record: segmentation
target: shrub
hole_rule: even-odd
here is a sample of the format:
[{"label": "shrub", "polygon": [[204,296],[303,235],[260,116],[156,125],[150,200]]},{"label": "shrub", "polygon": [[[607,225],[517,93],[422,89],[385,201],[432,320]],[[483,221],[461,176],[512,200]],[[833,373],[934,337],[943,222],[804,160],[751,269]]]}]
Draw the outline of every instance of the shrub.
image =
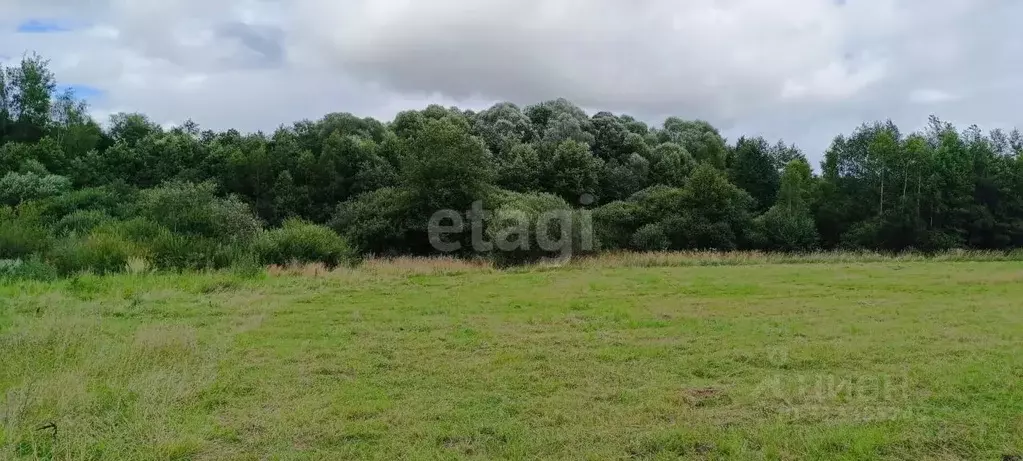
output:
[{"label": "shrub", "polygon": [[330,267],[350,263],[354,260],[354,253],[346,240],[329,228],[295,219],[289,219],[283,223],[281,228],[265,231],[257,237],[254,247],[262,263],[283,265],[295,262],[302,263],[323,263]]},{"label": "shrub", "polygon": [[217,243],[209,239],[172,233],[168,230],[164,230],[145,244],[155,266],[160,269],[183,270],[199,270],[209,268],[213,265],[214,255],[217,250]]},{"label": "shrub", "polygon": [[211,183],[196,184],[183,182],[170,182],[159,187],[143,191],[139,206],[142,215],[170,229],[176,233],[234,241],[250,240],[263,226],[246,204],[234,197],[222,198],[215,196],[215,186]]},{"label": "shrub", "polygon": [[15,259],[10,259],[0,260],[0,281],[18,281],[27,280],[48,281],[56,279],[58,274],[55,268],[36,258],[26,261]]},{"label": "shrub", "polygon": [[[570,256],[582,242],[579,232],[581,226],[576,212],[559,196],[543,193],[521,193],[505,191],[498,195],[499,204],[487,226],[486,232],[494,247],[493,258],[498,265],[520,264],[536,261],[546,257]],[[463,232],[464,247],[471,245],[469,232]],[[560,244],[562,248],[554,248]]]},{"label": "shrub", "polygon": [[60,241],[50,253],[50,261],[62,275],[66,275],[86,271],[90,271],[98,274],[115,273],[123,271],[132,257],[140,256],[141,251],[136,245],[117,233],[94,231],[85,237],[70,237]]},{"label": "shrub", "polygon": [[[203,269],[216,266],[213,261],[217,258],[217,247],[221,245],[213,240],[199,237],[175,234],[165,227],[146,218],[136,218],[124,221],[109,220],[94,227],[89,234],[100,235],[114,235],[133,247],[133,254],[145,261],[146,265],[158,269]],[[218,266],[226,267],[229,263]]]},{"label": "shrub", "polygon": [[730,251],[736,250],[739,239],[735,232],[735,228],[727,222],[709,220],[698,214],[684,212],[678,215],[662,220],[659,224],[668,236],[671,249]]},{"label": "shrub", "polygon": [[207,236],[223,239],[228,239],[236,241],[248,241],[255,237],[263,228],[262,222],[258,219],[248,205],[244,203],[236,197],[232,196],[225,199],[217,199],[210,204],[210,215],[216,224],[214,234]]},{"label": "shrub", "polygon": [[671,242],[661,226],[656,224],[648,224],[637,230],[633,235],[631,241],[632,247],[638,250],[645,251],[663,251],[669,248]]},{"label": "shrub", "polygon": [[819,238],[814,219],[807,213],[795,212],[776,206],[754,220],[752,239],[755,247],[772,251],[795,252],[805,252],[814,250],[817,246]]},{"label": "shrub", "polygon": [[87,234],[100,225],[112,220],[112,217],[104,211],[100,210],[77,210],[65,216],[55,223],[53,227],[54,233],[58,235],[79,234]]},{"label": "shrub", "polygon": [[962,248],[964,245],[962,237],[947,231],[931,231],[926,234],[923,246],[926,250],[934,252],[942,251],[946,251],[957,248]]},{"label": "shrub", "polygon": [[876,249],[877,235],[879,234],[880,224],[878,219],[870,219],[854,224],[850,229],[841,235],[841,248],[846,250],[867,249]]},{"label": "shrub", "polygon": [[170,233],[169,229],[151,220],[144,218],[135,218],[123,221],[112,221],[101,226],[102,230],[116,233],[137,244],[145,246],[150,242],[162,235]]},{"label": "shrub", "polygon": [[220,269],[231,268],[239,263],[243,263],[247,260],[258,259],[255,255],[251,243],[243,243],[237,242],[229,243],[213,242],[212,255],[208,267],[214,269]]},{"label": "shrub", "polygon": [[412,195],[407,191],[399,188],[386,187],[360,195],[355,198],[339,204],[329,226],[342,236],[361,253],[385,254],[390,253],[413,253],[414,246],[413,240],[408,238],[414,214],[411,210]]},{"label": "shrub", "polygon": [[602,250],[615,250],[629,248],[630,239],[638,225],[638,205],[633,202],[615,201],[602,206],[593,211],[593,219],[597,242]]},{"label": "shrub", "polygon": [[106,212],[109,216],[121,217],[129,214],[138,198],[138,191],[126,186],[105,186],[71,191],[63,194],[45,199],[40,201],[43,219],[48,223],[55,223],[64,217],[77,211],[90,210]]},{"label": "shrub", "polygon": [[8,207],[0,207],[0,259],[23,259],[35,254],[44,252],[49,248],[51,241],[49,233],[39,222],[36,218],[29,213],[19,213]]},{"label": "shrub", "polygon": [[215,239],[189,235],[176,234],[164,228],[160,228],[159,232],[151,237],[137,240],[138,246],[143,249],[155,268],[167,270],[192,270],[221,269],[234,266],[237,262],[246,258],[252,251],[249,244],[244,244],[236,242],[222,242]]},{"label": "shrub", "polygon": [[10,172],[0,178],[0,203],[11,205],[17,205],[25,201],[59,195],[71,189],[70,179],[62,176],[38,174],[33,172],[23,173]]}]

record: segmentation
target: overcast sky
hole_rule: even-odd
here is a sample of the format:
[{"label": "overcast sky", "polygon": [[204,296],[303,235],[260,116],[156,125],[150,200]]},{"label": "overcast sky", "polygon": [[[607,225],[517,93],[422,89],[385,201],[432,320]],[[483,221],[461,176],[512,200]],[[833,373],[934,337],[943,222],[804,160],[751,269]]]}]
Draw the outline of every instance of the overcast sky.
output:
[{"label": "overcast sky", "polygon": [[834,135],[849,132],[863,121],[892,118],[906,131],[921,127],[932,113],[959,124],[976,123],[987,129],[1023,126],[1023,33],[1017,24],[1023,16],[1023,3],[1015,0],[229,0],[0,0],[0,59],[17,60],[28,49],[46,56],[61,82],[88,98],[97,118],[119,111],[144,112],[160,123],[178,123],[189,118],[211,129],[270,130],[283,123],[340,111],[389,120],[399,111],[435,103],[480,109],[502,99],[524,104],[565,96],[590,111],[624,112],[657,124],[667,115],[710,120],[734,140],[740,134],[763,135],[796,143],[816,160]]}]

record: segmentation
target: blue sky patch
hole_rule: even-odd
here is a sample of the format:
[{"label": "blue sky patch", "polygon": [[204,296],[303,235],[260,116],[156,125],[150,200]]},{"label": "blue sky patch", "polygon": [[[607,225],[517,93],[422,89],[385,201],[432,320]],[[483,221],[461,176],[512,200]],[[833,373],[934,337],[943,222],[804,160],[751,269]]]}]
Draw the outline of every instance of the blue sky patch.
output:
[{"label": "blue sky patch", "polygon": [[61,86],[57,89],[59,93],[69,89],[73,92],[76,98],[83,99],[90,101],[98,99],[104,96],[106,92],[103,90],[89,85],[79,84],[73,84],[71,85]]},{"label": "blue sky patch", "polygon": [[53,33],[66,32],[73,29],[67,24],[58,20],[46,19],[30,19],[19,24],[16,29],[16,32],[21,33]]}]

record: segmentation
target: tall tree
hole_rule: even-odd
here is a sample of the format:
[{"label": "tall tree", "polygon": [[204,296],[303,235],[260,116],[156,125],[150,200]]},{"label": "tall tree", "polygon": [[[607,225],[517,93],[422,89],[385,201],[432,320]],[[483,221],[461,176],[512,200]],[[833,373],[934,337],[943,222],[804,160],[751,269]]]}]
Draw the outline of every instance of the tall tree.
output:
[{"label": "tall tree", "polygon": [[768,143],[762,138],[748,138],[742,137],[737,142],[733,153],[734,160],[728,175],[733,183],[751,195],[757,201],[757,210],[761,212],[765,211],[774,205],[780,184],[780,176],[775,158],[771,156],[771,149]]},{"label": "tall tree", "polygon": [[474,201],[488,199],[493,191],[494,167],[493,158],[482,140],[470,134],[468,125],[463,121],[451,117],[426,120],[421,129],[406,141],[402,175],[404,182],[412,191],[425,217],[439,210],[446,209],[461,211],[469,210]]},{"label": "tall tree", "polygon": [[803,160],[798,158],[790,161],[781,176],[777,202],[763,215],[757,218],[753,229],[758,234],[754,239],[757,247],[776,251],[806,251],[814,249],[817,245],[819,238],[814,220],[810,210],[810,202],[813,189],[813,179],[810,165]]},{"label": "tall tree", "polygon": [[545,176],[543,181],[547,191],[561,197],[569,203],[579,203],[582,194],[594,194],[598,191],[599,180],[603,162],[592,154],[586,144],[575,140],[566,140],[558,145],[545,166]]},{"label": "tall tree", "polygon": [[34,142],[44,136],[50,119],[52,96],[56,88],[55,76],[49,69],[49,61],[34,53],[24,56],[19,65],[4,69],[6,88],[2,97],[5,107],[2,109],[8,112],[11,122],[7,135],[8,140],[24,142]]},{"label": "tall tree", "polygon": [[692,121],[686,121],[676,117],[668,117],[664,122],[662,130],[656,131],[660,142],[671,142],[681,146],[692,155],[697,162],[704,162],[714,167],[722,170],[726,168],[728,153],[727,144],[717,129],[707,122],[702,120]]}]

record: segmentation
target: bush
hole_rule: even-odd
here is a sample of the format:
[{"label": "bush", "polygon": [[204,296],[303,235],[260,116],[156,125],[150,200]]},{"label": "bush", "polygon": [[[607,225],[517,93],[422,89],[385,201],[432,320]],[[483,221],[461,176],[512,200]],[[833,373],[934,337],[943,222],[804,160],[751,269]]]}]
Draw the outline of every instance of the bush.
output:
[{"label": "bush", "polygon": [[40,201],[43,219],[48,223],[55,223],[64,217],[77,211],[91,210],[104,212],[110,216],[121,217],[128,215],[138,198],[138,192],[126,186],[103,186],[105,187],[88,188],[69,192]]},{"label": "bush", "polygon": [[792,212],[776,206],[772,208],[763,215],[755,219],[752,234],[755,247],[772,251],[793,252],[806,252],[814,250],[818,246],[819,237],[814,220],[808,213]]},{"label": "bush", "polygon": [[738,240],[733,227],[726,222],[708,220],[699,214],[685,212],[665,219],[659,224],[668,236],[672,249],[708,250],[719,251],[733,251],[737,249],[736,243]]},{"label": "bush", "polygon": [[407,254],[416,252],[415,241],[409,238],[411,223],[415,220],[411,207],[412,196],[408,191],[397,188],[386,187],[360,195],[355,198],[339,204],[329,226],[342,236],[361,253],[371,253],[379,255],[391,253]]},{"label": "bush", "polygon": [[947,231],[932,231],[926,233],[923,247],[928,251],[934,252],[945,251],[964,247],[963,239],[959,236]]},{"label": "bush", "polygon": [[213,242],[212,255],[208,268],[217,269],[233,268],[239,264],[244,264],[248,261],[258,258],[254,253],[251,243],[229,243]]},{"label": "bush", "polygon": [[49,281],[56,279],[58,275],[55,268],[38,259],[33,258],[27,261],[16,259],[10,259],[0,260],[0,281],[19,281],[26,280]]},{"label": "bush", "polygon": [[295,219],[289,219],[283,223],[281,228],[265,231],[255,240],[254,247],[256,253],[264,264],[314,263],[323,263],[330,267],[335,267],[341,264],[348,264],[354,261],[354,252],[346,240],[329,228]]},{"label": "bush", "polygon": [[211,183],[196,184],[181,182],[170,182],[159,187],[143,191],[139,206],[140,214],[176,233],[212,238],[220,240],[245,241],[255,236],[262,227],[261,222],[254,215],[247,205],[234,197],[222,198],[215,196],[215,186]]},{"label": "bush", "polygon": [[617,250],[629,248],[631,237],[638,225],[638,205],[632,202],[616,201],[602,206],[593,211],[593,219],[597,242],[601,250]]},{"label": "bush", "polygon": [[217,242],[207,238],[177,234],[165,229],[146,243],[147,250],[155,266],[160,269],[179,270],[200,270],[214,267],[214,261],[218,246]]},{"label": "bush", "polygon": [[169,229],[151,220],[144,218],[135,218],[123,221],[113,221],[105,224],[99,228],[105,231],[117,233],[125,238],[142,246],[146,246],[155,239],[163,235],[170,233]]},{"label": "bush", "polygon": [[877,247],[876,243],[880,228],[880,224],[876,218],[866,220],[855,224],[847,231],[841,235],[841,240],[840,244],[841,248],[846,250],[869,249],[873,250]]},{"label": "bush", "polygon": [[66,215],[54,224],[53,229],[54,233],[58,235],[79,234],[87,234],[97,227],[112,220],[112,217],[104,211],[100,210],[79,210]]},{"label": "bush", "polygon": [[116,236],[128,244],[133,248],[133,254],[137,255],[155,268],[162,269],[202,269],[213,267],[217,255],[216,248],[221,245],[211,239],[175,234],[165,227],[146,218],[135,218],[126,221],[111,220],[98,224],[85,234],[110,235]]},{"label": "bush", "polygon": [[69,179],[62,176],[33,173],[23,173],[10,172],[0,178],[0,203],[11,205],[17,205],[25,201],[59,195],[71,189],[71,183]]},{"label": "bush", "polygon": [[144,255],[136,245],[117,233],[101,231],[94,231],[85,237],[70,237],[60,241],[50,253],[50,261],[62,275],[67,275],[84,271],[89,271],[99,274],[116,273],[124,270],[130,258]]},{"label": "bush", "polygon": [[213,235],[206,236],[222,239],[229,239],[235,241],[248,241],[255,237],[263,228],[262,222],[255,215],[248,205],[237,198],[232,196],[225,199],[217,199],[210,204],[210,215],[215,223]]},{"label": "bush", "polygon": [[51,243],[49,232],[42,226],[36,218],[28,213],[19,213],[8,207],[0,207],[0,259],[23,259],[35,254],[45,252],[49,247]]},{"label": "bush", "polygon": [[631,240],[631,244],[634,249],[645,251],[663,251],[669,248],[671,242],[661,226],[656,224],[648,224],[637,230],[633,235]]},{"label": "bush", "polygon": [[[546,257],[565,257],[582,252],[587,243],[581,235],[583,224],[578,213],[570,207],[564,199],[556,195],[544,193],[521,193],[505,191],[498,195],[499,205],[487,225],[486,232],[494,248],[493,258],[498,265],[520,264],[536,261]],[[471,245],[469,232],[463,232],[463,245],[467,247]],[[547,235],[540,235],[545,230]],[[588,232],[593,229],[584,229]]]}]

